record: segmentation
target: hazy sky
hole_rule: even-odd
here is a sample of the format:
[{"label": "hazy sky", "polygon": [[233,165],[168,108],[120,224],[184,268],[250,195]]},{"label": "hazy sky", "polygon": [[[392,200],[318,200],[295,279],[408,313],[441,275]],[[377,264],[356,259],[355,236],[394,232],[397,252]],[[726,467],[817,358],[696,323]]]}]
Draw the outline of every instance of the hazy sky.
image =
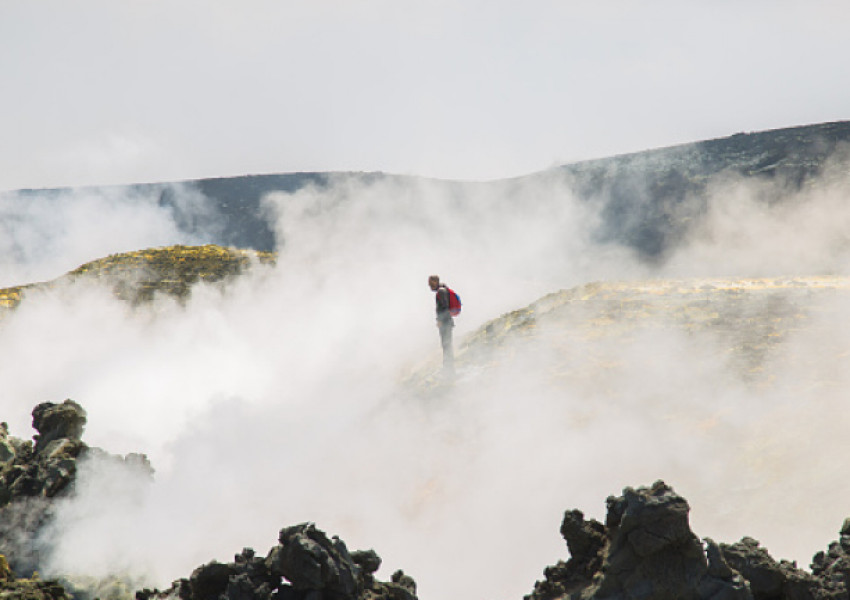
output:
[{"label": "hazy sky", "polygon": [[452,178],[487,179],[527,173],[560,163],[757,130],[845,119],[850,115],[850,83],[846,77],[850,4],[828,0],[714,1],[669,0],[627,1],[381,0],[355,1],[81,0],[0,0],[0,189],[187,179],[196,177],[307,170],[376,170]]}]

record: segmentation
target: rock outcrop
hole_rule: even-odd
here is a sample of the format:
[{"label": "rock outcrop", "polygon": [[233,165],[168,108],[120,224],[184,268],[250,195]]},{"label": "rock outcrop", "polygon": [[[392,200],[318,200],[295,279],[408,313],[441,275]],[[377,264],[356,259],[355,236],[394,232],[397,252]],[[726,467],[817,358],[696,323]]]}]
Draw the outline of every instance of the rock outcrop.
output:
[{"label": "rock outcrop", "polygon": [[72,492],[79,461],[85,457],[97,456],[130,464],[150,473],[154,472],[143,454],[131,454],[124,457],[110,455],[102,450],[88,446],[81,440],[87,419],[85,409],[69,398],[60,404],[49,402],[40,404],[32,411],[33,427],[37,432],[32,441],[25,441],[11,436],[5,423],[0,424],[0,553],[4,554],[13,573],[20,575],[29,574],[38,569],[40,553],[36,542],[40,533],[52,517],[53,499],[66,496]]},{"label": "rock outcrop", "polygon": [[0,427],[0,452],[5,458],[0,464],[0,546],[15,573],[32,572],[38,568],[38,551],[33,544],[38,532],[50,518],[50,504],[47,500],[61,494],[67,490],[76,472],[76,463],[86,446],[81,439],[86,420],[85,411],[75,402],[68,400],[61,404],[47,403],[38,405],[33,411],[33,427],[39,432],[34,436],[35,444],[9,436],[5,422]]},{"label": "rock outcrop", "polygon": [[277,257],[274,253],[243,250],[209,244],[202,246],[190,246],[178,245],[115,254],[86,263],[55,280],[0,289],[0,317],[19,306],[27,296],[62,289],[65,284],[79,282],[97,282],[106,286],[115,297],[135,305],[149,302],[159,295],[170,297],[182,302],[189,298],[194,286],[201,283],[223,286],[258,264],[272,265]]},{"label": "rock outcrop", "polygon": [[76,463],[87,448],[81,440],[86,421],[86,413],[80,405],[70,400],[60,404],[48,403],[39,404],[33,411],[33,426],[38,432],[32,441],[26,441],[10,436],[7,423],[0,423],[0,554],[0,596],[6,600],[66,600],[69,596],[62,585],[55,581],[42,581],[36,576],[27,578],[16,575],[31,574],[38,568],[39,554],[35,542],[39,532],[49,521],[51,516],[51,499],[67,493],[76,473]]},{"label": "rock outcrop", "polygon": [[596,600],[609,599],[638,600],[849,600],[847,576],[850,570],[850,520],[842,527],[841,541],[831,544],[828,552],[816,554],[811,573],[798,569],[794,563],[774,560],[757,541],[747,537],[734,544],[718,544],[709,538],[701,540],[692,532],[688,523],[689,506],[686,501],[661,480],[648,488],[624,489],[622,497],[608,497],[606,524],[586,519],[580,511],[567,511],[561,529],[571,555],[570,559],[545,569],[543,581],[537,581],[527,600]]},{"label": "rock outcrop", "polygon": [[372,550],[349,553],[344,542],[337,537],[330,538],[312,523],[304,523],[282,529],[279,536],[280,544],[272,548],[266,557],[257,557],[253,549],[247,548],[235,556],[234,562],[226,564],[213,561],[195,569],[189,578],[177,580],[165,591],[145,589],[136,593],[136,600],[152,600],[178,597],[182,600],[268,600],[275,598],[282,600],[417,600],[415,581],[401,571],[394,573],[390,582],[380,582],[372,575],[380,568],[381,558]]},{"label": "rock outcrop", "polygon": [[[87,418],[85,410],[70,398],[59,404],[49,402],[37,405],[32,413],[35,433],[31,442],[10,436],[6,423],[0,424],[0,597],[4,600],[64,600],[70,596],[63,585],[55,581],[41,581],[37,576],[42,545],[50,541],[38,539],[52,519],[56,500],[73,495],[79,460],[86,457],[123,462],[129,468],[154,474],[144,454],[130,454],[122,458],[86,445],[82,440]],[[143,590],[135,594],[141,600],[179,596],[182,600],[321,600],[416,600],[416,583],[400,570],[393,574],[390,582],[381,582],[373,576],[382,563],[374,549],[349,553],[344,542],[336,537],[330,538],[310,522],[281,529],[277,545],[263,558],[248,547],[235,556],[234,562],[225,564],[213,561],[196,569],[188,578],[176,581],[167,591]],[[128,591],[117,596],[129,597]]]}]

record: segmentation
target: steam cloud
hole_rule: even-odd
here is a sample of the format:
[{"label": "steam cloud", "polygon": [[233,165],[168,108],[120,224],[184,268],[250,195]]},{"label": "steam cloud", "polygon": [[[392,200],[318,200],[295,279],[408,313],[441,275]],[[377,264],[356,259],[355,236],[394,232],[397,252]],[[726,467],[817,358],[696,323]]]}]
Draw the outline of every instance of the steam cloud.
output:
[{"label": "steam cloud", "polygon": [[[201,194],[186,185],[175,184],[128,191],[124,188],[95,188],[76,190],[50,190],[34,192],[0,192],[0,288],[55,278],[85,262],[114,253],[176,243],[205,243],[215,227],[213,220],[214,212]],[[171,202],[166,206],[159,201],[165,189],[170,191]],[[188,232],[187,224],[193,225],[193,232]]]},{"label": "steam cloud", "polygon": [[[533,184],[497,184],[465,188],[438,182],[342,178],[329,188],[269,196],[266,207],[276,216],[281,255],[275,268],[258,268],[225,292],[199,285],[185,308],[163,299],[149,310],[131,312],[100,288],[79,286],[62,298],[33,296],[0,325],[0,408],[14,435],[25,435],[34,403],[72,397],[88,409],[87,443],[115,452],[146,452],[158,473],[152,486],[115,474],[97,460],[83,465],[77,501],[63,505],[51,543],[53,573],[127,574],[161,588],[209,559],[226,560],[245,545],[266,551],[281,526],[311,519],[355,548],[375,547],[388,569],[403,568],[418,580],[421,597],[520,598],[553,560],[567,555],[557,530],[564,509],[576,507],[602,519],[602,498],[619,489],[663,478],[690,500],[695,532],[730,542],[745,534],[759,538],[776,556],[806,561],[836,535],[850,484],[836,473],[835,458],[847,452],[844,359],[821,348],[847,348],[850,332],[839,322],[830,341],[798,334],[765,366],[776,373],[770,386],[755,390],[732,373],[713,340],[650,330],[629,340],[542,339],[516,349],[517,359],[473,388],[462,383],[439,397],[423,398],[403,383],[406,373],[436,360],[439,347],[426,277],[436,272],[463,295],[465,313],[457,320],[456,340],[503,312],[520,307],[549,292],[594,280],[657,277],[847,273],[845,178],[836,178],[777,210],[765,210],[759,199],[773,190],[739,181],[718,184],[707,219],[662,267],[646,267],[625,249],[592,241],[599,218],[592,205],[574,200],[567,181],[555,174]],[[27,238],[18,235],[3,270],[10,278],[48,271],[70,256],[77,263],[119,249],[107,225],[90,228],[103,203],[76,202],[58,221],[47,209],[28,212]],[[136,246],[181,241],[176,223],[150,206],[136,216],[131,202],[109,205],[112,219],[136,218]],[[580,370],[598,360],[614,365],[602,378],[564,387],[546,371],[548,350],[554,343],[566,348]],[[803,354],[831,377],[829,389],[801,390],[795,385]],[[55,230],[64,234],[41,255],[35,251]]]}]

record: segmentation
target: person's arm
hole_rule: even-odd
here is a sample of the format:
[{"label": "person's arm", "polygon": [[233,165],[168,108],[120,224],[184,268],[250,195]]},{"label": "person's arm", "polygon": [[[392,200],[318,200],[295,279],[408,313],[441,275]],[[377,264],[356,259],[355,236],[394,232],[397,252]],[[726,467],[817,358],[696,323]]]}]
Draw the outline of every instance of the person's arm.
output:
[{"label": "person's arm", "polygon": [[436,309],[438,321],[447,321],[452,319],[449,311],[449,296],[447,288],[441,286],[436,293]]}]

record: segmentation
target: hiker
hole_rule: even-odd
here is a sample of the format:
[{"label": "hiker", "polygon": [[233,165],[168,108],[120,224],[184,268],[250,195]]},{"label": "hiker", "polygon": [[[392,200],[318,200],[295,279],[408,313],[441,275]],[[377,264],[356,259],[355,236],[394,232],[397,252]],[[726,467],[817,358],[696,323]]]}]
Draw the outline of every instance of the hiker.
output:
[{"label": "hiker", "polygon": [[436,321],[440,334],[441,343],[443,352],[443,367],[444,371],[451,374],[454,370],[454,359],[452,343],[452,332],[454,323],[450,309],[450,290],[445,284],[441,284],[439,277],[435,274],[428,277],[428,284],[431,290],[435,292],[436,302]]}]

